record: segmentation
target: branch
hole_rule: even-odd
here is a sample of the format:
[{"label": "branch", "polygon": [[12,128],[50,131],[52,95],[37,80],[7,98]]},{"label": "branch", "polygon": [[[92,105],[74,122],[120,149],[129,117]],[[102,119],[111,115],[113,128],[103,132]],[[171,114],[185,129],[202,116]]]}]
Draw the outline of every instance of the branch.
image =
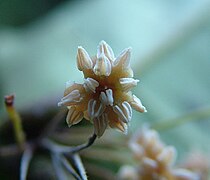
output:
[{"label": "branch", "polygon": [[21,160],[20,169],[20,180],[26,180],[27,176],[30,163],[33,156],[33,149],[29,146],[28,146],[23,153]]},{"label": "branch", "polygon": [[89,139],[87,143],[77,146],[72,149],[71,153],[77,153],[84,149],[85,149],[91,146],[95,141],[97,137],[98,136],[94,133]]},{"label": "branch", "polygon": [[71,153],[71,154],[80,152],[80,151],[89,147],[94,143],[97,137],[98,136],[94,133],[89,139],[87,143],[73,147],[62,145],[60,145],[56,143],[51,140],[47,139],[43,139],[41,142],[41,146],[51,151],[52,152],[59,153],[63,153],[68,154],[66,153]]}]

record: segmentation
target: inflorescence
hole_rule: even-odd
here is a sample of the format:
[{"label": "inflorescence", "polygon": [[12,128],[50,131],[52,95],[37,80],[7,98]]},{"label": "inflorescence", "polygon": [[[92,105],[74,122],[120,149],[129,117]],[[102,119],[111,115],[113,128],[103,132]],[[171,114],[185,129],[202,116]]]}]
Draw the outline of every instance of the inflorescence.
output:
[{"label": "inflorescence", "polygon": [[130,60],[131,48],[125,49],[119,56],[115,57],[111,48],[105,41],[101,41],[98,47],[96,57],[91,58],[83,47],[78,47],[77,58],[77,68],[84,73],[84,83],[80,84],[73,82],[67,82],[64,96],[58,104],[60,106],[66,106],[69,110],[66,120],[69,126],[79,123],[84,118],[91,121],[94,125],[95,134],[99,137],[102,136],[107,127],[115,128],[125,133],[127,132],[127,126],[131,119],[132,115],[132,108],[140,112],[146,112],[146,108],[142,104],[139,98],[132,94],[131,89],[136,86],[139,80],[133,79],[133,72],[130,66]]}]

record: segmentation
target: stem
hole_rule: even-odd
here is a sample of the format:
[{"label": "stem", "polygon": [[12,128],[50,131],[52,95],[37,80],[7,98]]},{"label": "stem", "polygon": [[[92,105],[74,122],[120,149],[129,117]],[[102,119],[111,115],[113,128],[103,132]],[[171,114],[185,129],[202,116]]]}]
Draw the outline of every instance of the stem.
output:
[{"label": "stem", "polygon": [[51,152],[62,153],[77,153],[84,149],[88,148],[89,147],[93,144],[96,139],[97,135],[94,133],[89,139],[87,143],[73,147],[62,145],[57,144],[50,140],[46,138],[41,141],[41,143],[42,147],[43,147],[51,151]]},{"label": "stem", "polygon": [[23,153],[21,160],[20,169],[20,180],[26,180],[27,178],[28,171],[31,160],[33,156],[33,149],[29,146],[28,146]]},{"label": "stem", "polygon": [[77,153],[84,149],[85,149],[91,146],[95,141],[97,137],[98,136],[94,133],[89,139],[87,143],[77,146],[76,147],[72,149],[71,153]]},{"label": "stem", "polygon": [[52,162],[55,172],[56,175],[58,180],[61,180],[66,179],[66,175],[61,163],[60,159],[59,158],[59,154],[53,153],[51,153],[51,156]]},{"label": "stem", "polygon": [[8,95],[10,96],[5,96],[5,106],[8,114],[10,118],[13,125],[16,141],[19,147],[22,149],[24,148],[25,140],[25,136],[22,126],[21,119],[19,113],[15,110],[14,105],[14,95]]},{"label": "stem", "polygon": [[60,161],[69,173],[77,180],[81,180],[80,176],[79,176],[72,166],[68,161],[63,155],[59,155],[59,157],[58,157]]}]

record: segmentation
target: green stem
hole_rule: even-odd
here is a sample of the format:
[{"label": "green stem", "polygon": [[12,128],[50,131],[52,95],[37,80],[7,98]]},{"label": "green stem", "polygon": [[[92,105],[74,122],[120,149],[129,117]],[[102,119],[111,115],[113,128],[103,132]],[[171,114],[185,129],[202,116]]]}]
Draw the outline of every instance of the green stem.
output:
[{"label": "green stem", "polygon": [[11,96],[5,96],[5,104],[7,112],[13,125],[15,137],[18,145],[22,150],[24,148],[25,140],[25,136],[22,126],[21,119],[19,114],[15,109],[13,105],[14,103],[14,95],[9,95]]}]

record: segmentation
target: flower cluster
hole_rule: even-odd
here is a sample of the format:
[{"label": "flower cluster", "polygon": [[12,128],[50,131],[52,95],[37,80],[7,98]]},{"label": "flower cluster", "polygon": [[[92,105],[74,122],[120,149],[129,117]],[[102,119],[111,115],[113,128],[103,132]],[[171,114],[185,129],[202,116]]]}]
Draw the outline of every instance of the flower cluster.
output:
[{"label": "flower cluster", "polygon": [[133,152],[135,159],[139,162],[139,166],[135,168],[131,166],[125,166],[120,170],[119,177],[124,180],[126,179],[139,180],[137,179],[146,180],[150,179],[153,180],[161,180],[165,179],[170,180],[199,180],[200,178],[199,174],[196,173],[184,168],[178,168],[174,167],[174,162],[176,158],[176,149],[173,147],[164,145],[162,141],[160,140],[157,132],[144,127],[144,128],[132,137],[129,144],[131,149]]},{"label": "flower cluster", "polygon": [[84,118],[91,121],[94,125],[95,133],[98,137],[102,136],[107,127],[115,128],[125,133],[127,130],[127,126],[131,119],[132,115],[132,108],[140,112],[146,112],[145,108],[137,97],[131,93],[131,89],[136,86],[139,80],[133,79],[133,72],[130,66],[130,59],[131,49],[129,48],[125,49],[119,56],[115,57],[111,48],[105,41],[101,41],[98,47],[96,57],[91,58],[83,47],[78,47],[77,58],[77,68],[84,73],[84,83],[82,84],[67,82],[64,96],[58,104],[60,106],[67,106],[69,110],[66,120],[69,126],[76,124]]}]

